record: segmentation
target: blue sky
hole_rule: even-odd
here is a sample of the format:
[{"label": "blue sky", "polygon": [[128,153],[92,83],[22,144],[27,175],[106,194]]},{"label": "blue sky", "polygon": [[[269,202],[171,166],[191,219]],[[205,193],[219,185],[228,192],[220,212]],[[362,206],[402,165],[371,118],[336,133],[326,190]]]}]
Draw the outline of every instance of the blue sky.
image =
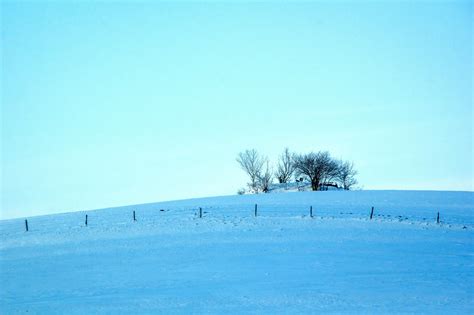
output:
[{"label": "blue sky", "polygon": [[365,189],[403,189],[472,190],[473,168],[472,110],[473,88],[472,82],[473,16],[471,2],[355,2],[171,3],[143,2],[139,4],[110,2],[1,2],[2,205],[0,218],[7,218],[194,197],[232,194],[245,185],[246,178],[234,160],[238,152],[248,148],[256,148],[274,161],[285,146],[296,152],[329,150],[333,156],[354,161],[359,173],[358,180]]}]

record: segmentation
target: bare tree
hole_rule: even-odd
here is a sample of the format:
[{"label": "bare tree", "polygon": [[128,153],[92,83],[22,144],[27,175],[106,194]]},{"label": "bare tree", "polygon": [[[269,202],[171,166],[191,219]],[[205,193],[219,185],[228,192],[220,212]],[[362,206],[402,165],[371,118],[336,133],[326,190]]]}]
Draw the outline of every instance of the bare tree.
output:
[{"label": "bare tree", "polygon": [[338,165],[336,161],[332,159],[328,151],[322,152],[320,151],[316,153],[312,152],[307,154],[299,155],[294,155],[294,163],[295,171],[297,176],[305,176],[311,181],[312,190],[318,190],[321,184],[326,183],[334,179],[337,175],[338,169]]},{"label": "bare tree", "polygon": [[266,164],[265,171],[260,173],[258,176],[258,182],[260,190],[266,193],[269,191],[269,188],[273,181],[272,169],[271,168],[268,159],[264,159],[266,160]]},{"label": "bare tree", "polygon": [[237,161],[243,170],[246,172],[250,179],[250,181],[248,184],[250,191],[255,192],[253,193],[258,193],[259,185],[259,179],[263,166],[267,160],[260,155],[255,149],[250,149],[252,150],[247,150],[238,154]]},{"label": "bare tree", "polygon": [[321,183],[319,184],[325,185],[330,184],[334,184],[334,180],[335,182],[339,173],[339,166],[338,161],[330,157],[329,153],[327,152],[326,151],[328,159],[327,158],[324,162],[324,170],[323,175],[321,179]]},{"label": "bare tree", "polygon": [[288,148],[285,148],[284,152],[280,155],[277,167],[277,170],[275,174],[280,184],[281,183],[288,183],[290,180],[295,170],[295,169],[292,156]]},{"label": "bare tree", "polygon": [[344,161],[339,161],[339,162],[337,179],[345,190],[350,190],[352,186],[356,185],[358,181],[354,178],[357,174],[357,172],[354,167],[354,162]]}]

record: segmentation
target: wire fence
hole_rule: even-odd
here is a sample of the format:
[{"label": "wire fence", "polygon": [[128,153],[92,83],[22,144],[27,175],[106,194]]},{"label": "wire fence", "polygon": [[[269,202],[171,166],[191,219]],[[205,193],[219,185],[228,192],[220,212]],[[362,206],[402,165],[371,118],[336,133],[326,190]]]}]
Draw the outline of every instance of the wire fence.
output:
[{"label": "wire fence", "polygon": [[180,220],[198,219],[203,221],[207,219],[220,220],[228,220],[244,218],[308,218],[316,220],[323,218],[343,219],[344,218],[377,221],[403,222],[422,223],[428,225],[455,226],[464,229],[471,229],[473,218],[472,214],[443,215],[443,212],[437,209],[429,209],[425,207],[399,208],[353,205],[326,205],[320,204],[315,206],[300,204],[292,205],[270,204],[247,204],[192,206],[187,205],[170,207],[158,207],[154,205],[148,205],[137,207],[132,206],[113,209],[107,209],[82,212],[76,212],[20,219],[0,221],[0,236],[8,234],[12,231],[34,232],[40,230],[67,230],[99,226],[107,228],[124,226],[131,223],[152,225],[171,224]]}]

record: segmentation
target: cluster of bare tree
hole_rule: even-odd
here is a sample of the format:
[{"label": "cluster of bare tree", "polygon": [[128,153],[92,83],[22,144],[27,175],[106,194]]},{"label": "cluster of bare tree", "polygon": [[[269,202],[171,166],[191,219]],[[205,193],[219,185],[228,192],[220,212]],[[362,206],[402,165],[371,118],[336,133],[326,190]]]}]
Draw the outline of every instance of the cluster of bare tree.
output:
[{"label": "cluster of bare tree", "polygon": [[239,153],[237,161],[241,167],[247,174],[250,180],[248,184],[249,191],[255,193],[264,192],[268,192],[274,177],[281,183],[287,183],[291,182],[292,178],[302,178],[311,183],[312,190],[320,190],[321,188],[330,184],[336,183],[336,186],[349,191],[358,182],[355,178],[357,173],[352,162],[333,159],[327,151],[312,152],[305,154],[299,154],[291,153],[287,147],[283,152],[279,157],[275,172],[273,170],[267,157],[259,154],[255,149],[249,150]]}]

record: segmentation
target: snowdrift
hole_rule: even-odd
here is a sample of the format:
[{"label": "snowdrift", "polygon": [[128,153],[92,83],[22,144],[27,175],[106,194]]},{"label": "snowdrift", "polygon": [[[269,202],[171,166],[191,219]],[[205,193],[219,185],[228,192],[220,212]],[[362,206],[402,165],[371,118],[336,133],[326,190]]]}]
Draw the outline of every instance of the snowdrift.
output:
[{"label": "snowdrift", "polygon": [[[416,312],[429,313],[474,313],[474,209],[473,192],[396,191],[326,191],[216,197],[166,202],[28,218],[29,232],[25,232],[24,219],[0,221],[0,314],[35,313],[43,314],[128,313],[313,313],[317,312],[384,313]],[[374,210],[373,220],[369,218],[372,206]],[[259,209],[255,218],[255,203]],[[440,223],[435,222],[439,211]],[[85,214],[89,221],[85,227]]]}]

